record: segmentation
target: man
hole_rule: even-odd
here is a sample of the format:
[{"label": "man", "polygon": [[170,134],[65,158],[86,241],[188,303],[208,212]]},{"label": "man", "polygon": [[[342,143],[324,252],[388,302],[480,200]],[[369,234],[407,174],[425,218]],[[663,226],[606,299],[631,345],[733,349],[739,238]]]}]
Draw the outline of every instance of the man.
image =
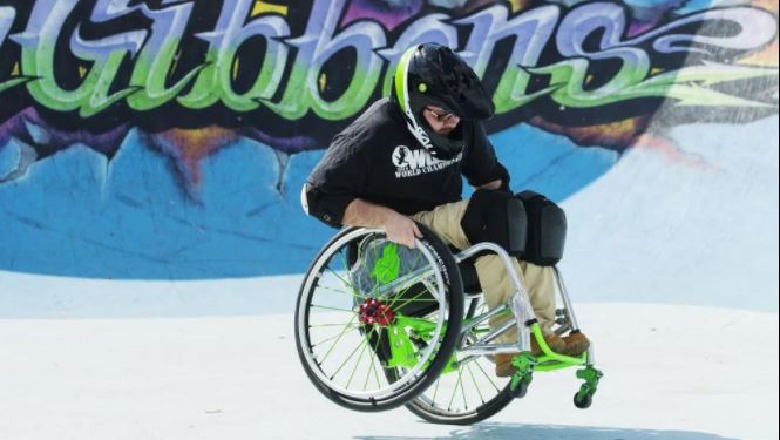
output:
[{"label": "man", "polygon": [[[411,48],[403,55],[395,72],[391,96],[374,103],[354,122],[334,138],[324,157],[311,174],[301,195],[306,212],[335,227],[346,225],[382,228],[390,241],[413,247],[420,233],[415,221],[427,226],[448,243],[460,249],[482,241],[492,241],[479,236],[479,228],[464,227],[487,215],[496,215],[492,205],[518,203],[508,190],[509,174],[497,159],[481,121],[491,118],[494,112],[492,100],[471,68],[449,48],[433,43],[426,43]],[[555,318],[554,272],[552,268],[516,260],[515,269],[520,273],[548,346],[555,352],[577,356],[587,349],[590,341],[579,331],[563,338],[551,331]],[[492,309],[510,301],[515,289],[499,256],[493,254],[479,257],[475,264],[488,307]],[[512,375],[511,353],[496,355],[496,373],[500,378]],[[461,201],[462,175],[478,190],[470,201]],[[500,337],[501,342],[516,342],[516,330]],[[537,356],[541,351],[532,337],[532,350]],[[493,328],[500,322],[490,322]]]}]

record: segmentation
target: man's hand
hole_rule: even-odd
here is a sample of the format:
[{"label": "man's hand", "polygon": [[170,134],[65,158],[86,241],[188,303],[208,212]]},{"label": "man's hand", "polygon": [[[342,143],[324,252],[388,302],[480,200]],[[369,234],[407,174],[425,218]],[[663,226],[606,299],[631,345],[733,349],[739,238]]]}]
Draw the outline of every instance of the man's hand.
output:
[{"label": "man's hand", "polygon": [[383,225],[388,238],[392,242],[402,244],[410,248],[415,248],[416,238],[423,237],[416,223],[410,218],[393,211],[393,214],[389,215],[384,225]]},{"label": "man's hand", "polygon": [[376,205],[356,198],[347,207],[344,216],[343,224],[348,225],[381,228],[386,232],[388,239],[392,242],[404,245],[411,248],[415,248],[415,239],[423,237],[417,225],[412,219],[386,207]]}]

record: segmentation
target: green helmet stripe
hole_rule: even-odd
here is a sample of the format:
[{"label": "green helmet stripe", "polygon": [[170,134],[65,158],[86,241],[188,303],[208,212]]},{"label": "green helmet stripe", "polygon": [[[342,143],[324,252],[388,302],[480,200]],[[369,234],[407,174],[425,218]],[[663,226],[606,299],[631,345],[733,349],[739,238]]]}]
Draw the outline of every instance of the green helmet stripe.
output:
[{"label": "green helmet stripe", "polygon": [[398,97],[401,108],[404,113],[408,112],[409,100],[407,78],[409,62],[416,48],[415,46],[407,50],[402,56],[395,74],[394,83],[395,90]]},{"label": "green helmet stripe", "polygon": [[414,53],[419,47],[415,46],[407,50],[403,55],[399,61],[399,65],[395,72],[394,85],[396,94],[402,111],[405,115],[407,120],[407,126],[412,134],[427,150],[431,151],[433,146],[428,135],[420,125],[411,107],[408,80],[409,63]]}]

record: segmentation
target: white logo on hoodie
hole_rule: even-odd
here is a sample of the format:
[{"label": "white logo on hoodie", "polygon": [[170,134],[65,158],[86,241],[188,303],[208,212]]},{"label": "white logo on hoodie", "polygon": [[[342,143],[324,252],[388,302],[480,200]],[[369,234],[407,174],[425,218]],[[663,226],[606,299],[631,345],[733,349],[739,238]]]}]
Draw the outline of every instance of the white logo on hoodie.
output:
[{"label": "white logo on hoodie", "polygon": [[412,177],[441,170],[461,161],[462,157],[462,152],[450,160],[444,161],[439,159],[430,154],[426,149],[411,149],[405,145],[399,145],[393,150],[392,157],[392,162],[396,168],[395,177],[400,178]]}]

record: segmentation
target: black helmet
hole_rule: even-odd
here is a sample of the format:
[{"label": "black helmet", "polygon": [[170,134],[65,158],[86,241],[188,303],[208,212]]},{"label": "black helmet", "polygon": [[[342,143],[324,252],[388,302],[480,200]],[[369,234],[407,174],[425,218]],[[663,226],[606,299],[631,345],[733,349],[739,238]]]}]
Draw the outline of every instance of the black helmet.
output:
[{"label": "black helmet", "polygon": [[484,89],[479,79],[470,66],[449,48],[435,43],[425,43],[410,48],[402,56],[394,76],[392,95],[398,102],[405,117],[410,131],[430,153],[441,159],[448,159],[457,155],[463,148],[462,135],[440,135],[435,133],[424,119],[422,112],[424,108],[431,105],[443,108],[466,120],[486,120],[493,116],[494,108],[491,98]]}]

